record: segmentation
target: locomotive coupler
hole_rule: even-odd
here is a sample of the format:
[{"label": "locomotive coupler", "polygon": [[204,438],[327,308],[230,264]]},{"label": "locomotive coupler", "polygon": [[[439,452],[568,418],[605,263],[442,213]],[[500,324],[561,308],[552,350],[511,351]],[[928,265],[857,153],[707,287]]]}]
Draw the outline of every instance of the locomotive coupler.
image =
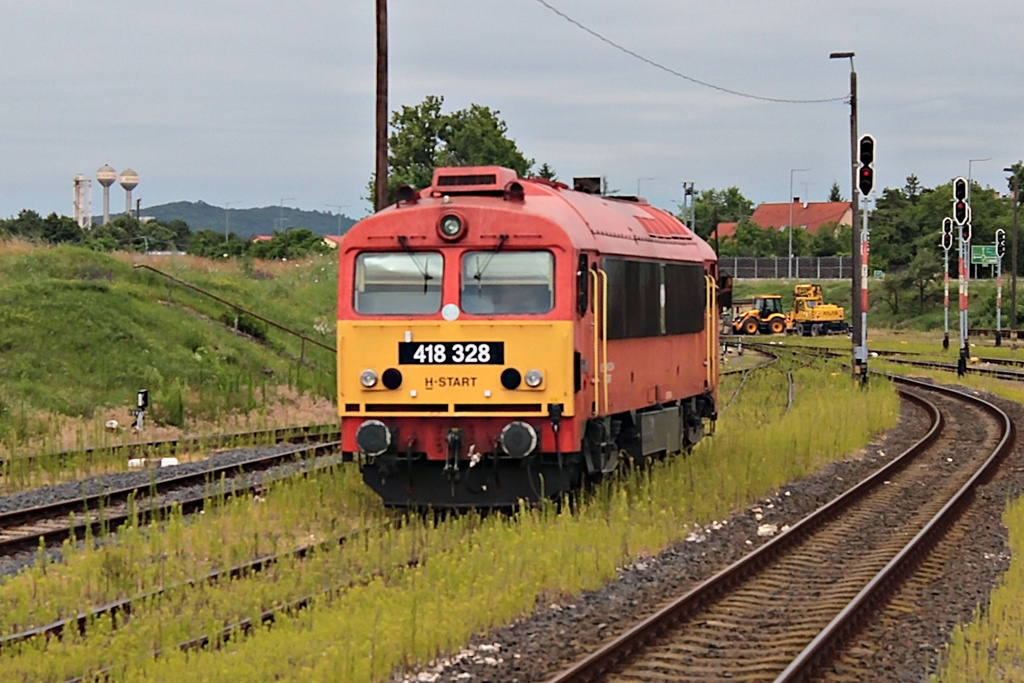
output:
[{"label": "locomotive coupler", "polygon": [[447,449],[444,470],[445,475],[453,482],[458,481],[459,477],[459,469],[458,460],[462,445],[463,432],[461,428],[450,428],[446,436]]}]

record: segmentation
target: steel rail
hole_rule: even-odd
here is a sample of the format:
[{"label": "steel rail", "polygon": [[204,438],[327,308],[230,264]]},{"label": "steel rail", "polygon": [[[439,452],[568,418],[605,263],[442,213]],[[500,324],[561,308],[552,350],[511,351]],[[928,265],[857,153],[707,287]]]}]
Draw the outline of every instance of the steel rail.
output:
[{"label": "steel rail", "polygon": [[[341,442],[333,441],[309,446],[304,446],[238,463],[215,466],[207,469],[136,486],[131,486],[30,508],[0,513],[0,553],[9,553],[36,547],[41,542],[48,544],[60,542],[80,532],[96,534],[112,530],[130,520],[134,515],[141,519],[149,519],[168,512],[177,505],[187,512],[200,509],[207,496],[139,509],[127,503],[136,496],[145,501],[147,494],[157,495],[172,489],[215,481],[217,477],[267,469],[300,456],[305,459],[318,457],[338,450]],[[50,529],[35,530],[7,538],[3,537],[12,527],[43,523],[47,520],[61,520],[59,524]],[[112,503],[124,505],[126,510],[118,514],[107,514]],[[75,523],[66,523],[66,515],[76,514]]]},{"label": "steel rail", "polygon": [[[132,616],[134,605],[159,597],[177,589],[191,587],[201,583],[211,585],[226,580],[233,580],[256,574],[286,559],[304,560],[312,553],[345,546],[356,536],[367,535],[382,527],[374,527],[298,547],[290,551],[260,557],[254,560],[220,570],[214,570],[200,577],[188,579],[182,582],[156,588],[141,594],[117,600],[78,614],[19,632],[0,637],[0,651],[40,636],[62,639],[70,629],[75,629],[79,636],[85,636],[89,627],[99,617],[121,615],[121,621],[112,621],[109,627],[114,630]],[[400,566],[414,566],[422,561],[414,558]]]},{"label": "steel rail", "polygon": [[831,654],[837,643],[847,636],[876,604],[891,592],[908,572],[912,570],[956,520],[971,501],[978,484],[991,474],[999,462],[1012,447],[1016,438],[1016,427],[1007,413],[988,401],[951,388],[933,385],[911,379],[891,376],[894,381],[962,397],[974,402],[1003,423],[1002,438],[989,456],[971,477],[913,538],[855,597],[814,639],[775,680],[780,683],[808,678],[821,668]]},{"label": "steel rail", "polygon": [[552,677],[545,683],[575,683],[595,681],[698,609],[728,591],[730,587],[801,540],[815,528],[866,495],[875,485],[906,465],[911,459],[934,442],[945,423],[938,408],[916,394],[904,391],[901,396],[929,411],[932,422],[929,430],[919,441],[884,466],[840,496],[819,508],[786,531],[697,585],[681,596],[598,649]]},{"label": "steel rail", "polygon": [[168,455],[172,455],[197,450],[263,442],[276,443],[325,437],[338,438],[339,430],[337,423],[331,424],[317,424],[294,427],[285,427],[203,436],[191,436],[174,439],[167,439],[116,444],[79,449],[72,449],[47,453],[32,453],[21,455],[11,455],[0,459],[0,467],[12,462],[42,460],[56,460],[62,464],[78,457],[93,457],[99,455],[115,455],[120,454],[124,457],[131,457],[156,451]]}]

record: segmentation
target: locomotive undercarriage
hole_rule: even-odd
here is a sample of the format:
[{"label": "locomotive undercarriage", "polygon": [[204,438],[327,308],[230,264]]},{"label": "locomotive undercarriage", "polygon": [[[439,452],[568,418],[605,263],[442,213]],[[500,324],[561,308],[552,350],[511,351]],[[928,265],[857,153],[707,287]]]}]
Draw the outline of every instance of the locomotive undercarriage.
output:
[{"label": "locomotive undercarriage", "polygon": [[[437,508],[514,507],[523,502],[534,503],[546,498],[556,498],[580,489],[585,481],[596,481],[626,464],[643,466],[672,453],[689,450],[703,437],[705,420],[715,420],[714,397],[706,394],[680,402],[588,420],[579,452],[542,452],[537,448],[522,457],[508,456],[496,443],[488,453],[464,448],[461,429],[449,428],[446,439],[448,453],[444,461],[429,459],[415,448],[415,439],[407,440],[403,448],[394,447],[377,456],[360,458],[364,481],[379,494],[387,507],[432,507]],[[561,415],[552,415],[550,428],[558,431]],[[396,430],[392,444],[402,443]]]}]

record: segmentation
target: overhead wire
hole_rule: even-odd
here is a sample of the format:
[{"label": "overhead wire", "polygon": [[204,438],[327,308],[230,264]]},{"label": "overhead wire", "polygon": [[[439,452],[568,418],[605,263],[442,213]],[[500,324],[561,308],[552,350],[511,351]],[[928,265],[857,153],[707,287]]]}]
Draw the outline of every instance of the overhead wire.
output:
[{"label": "overhead wire", "polygon": [[692,83],[731,95],[762,101],[790,104],[813,104],[849,101],[850,94],[839,97],[816,99],[795,99],[779,98],[757,95],[729,89],[696,78],[682,73],[657,62],[615,42],[571,17],[549,3],[545,0],[535,0],[540,4],[563,19],[608,45],[626,54],[651,66]]}]

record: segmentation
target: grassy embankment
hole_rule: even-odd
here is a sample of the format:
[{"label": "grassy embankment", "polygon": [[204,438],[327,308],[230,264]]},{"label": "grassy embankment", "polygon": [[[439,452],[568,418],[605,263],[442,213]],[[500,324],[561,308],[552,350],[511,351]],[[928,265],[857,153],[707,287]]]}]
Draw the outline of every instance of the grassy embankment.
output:
[{"label": "grassy embankment", "polygon": [[[437,654],[458,649],[471,635],[614,579],[617,567],[651,555],[686,536],[693,526],[725,517],[829,461],[843,457],[895,422],[899,405],[889,384],[874,382],[866,396],[837,367],[825,364],[796,371],[795,406],[785,415],[786,367],[757,371],[719,423],[719,433],[705,440],[693,453],[601,489],[573,515],[556,513],[551,507],[524,512],[513,518],[465,516],[428,530],[418,523],[369,535],[365,541],[223,585],[183,588],[139,608],[125,627],[112,633],[102,620],[85,638],[29,645],[0,654],[0,671],[10,680],[55,680],[112,666],[114,680],[383,680],[394,667],[425,662]],[[341,468],[334,473],[276,486],[263,501],[235,500],[189,524],[173,518],[165,527],[125,530],[118,543],[95,550],[70,550],[65,565],[41,565],[0,585],[0,616],[0,631],[4,633],[149,588],[296,542],[377,520],[352,468]],[[215,651],[185,655],[174,651],[174,644],[310,592],[326,591],[312,607]],[[398,568],[395,564],[415,555],[422,562],[415,568]],[[721,393],[730,397],[739,377],[730,377]],[[158,648],[166,654],[154,660],[149,654]]]},{"label": "grassy embankment", "polygon": [[[333,354],[307,344],[302,365],[300,341],[245,316],[239,325],[261,339],[261,344],[239,336],[221,322],[235,323],[230,308],[145,271],[132,268],[132,257],[107,255],[69,247],[47,249],[0,241],[0,456],[30,451],[41,452],[114,444],[140,437],[123,428],[112,434],[103,428],[109,418],[130,426],[137,390],[149,389],[151,406],[143,436],[149,439],[335,420]],[[133,257],[333,346],[337,266],[331,255],[302,263],[267,263],[213,262],[181,256]],[[3,475],[37,484],[39,471],[53,470],[58,464],[37,463],[35,473],[19,470],[17,459]],[[100,457],[71,464],[82,475],[107,466]]]}]

